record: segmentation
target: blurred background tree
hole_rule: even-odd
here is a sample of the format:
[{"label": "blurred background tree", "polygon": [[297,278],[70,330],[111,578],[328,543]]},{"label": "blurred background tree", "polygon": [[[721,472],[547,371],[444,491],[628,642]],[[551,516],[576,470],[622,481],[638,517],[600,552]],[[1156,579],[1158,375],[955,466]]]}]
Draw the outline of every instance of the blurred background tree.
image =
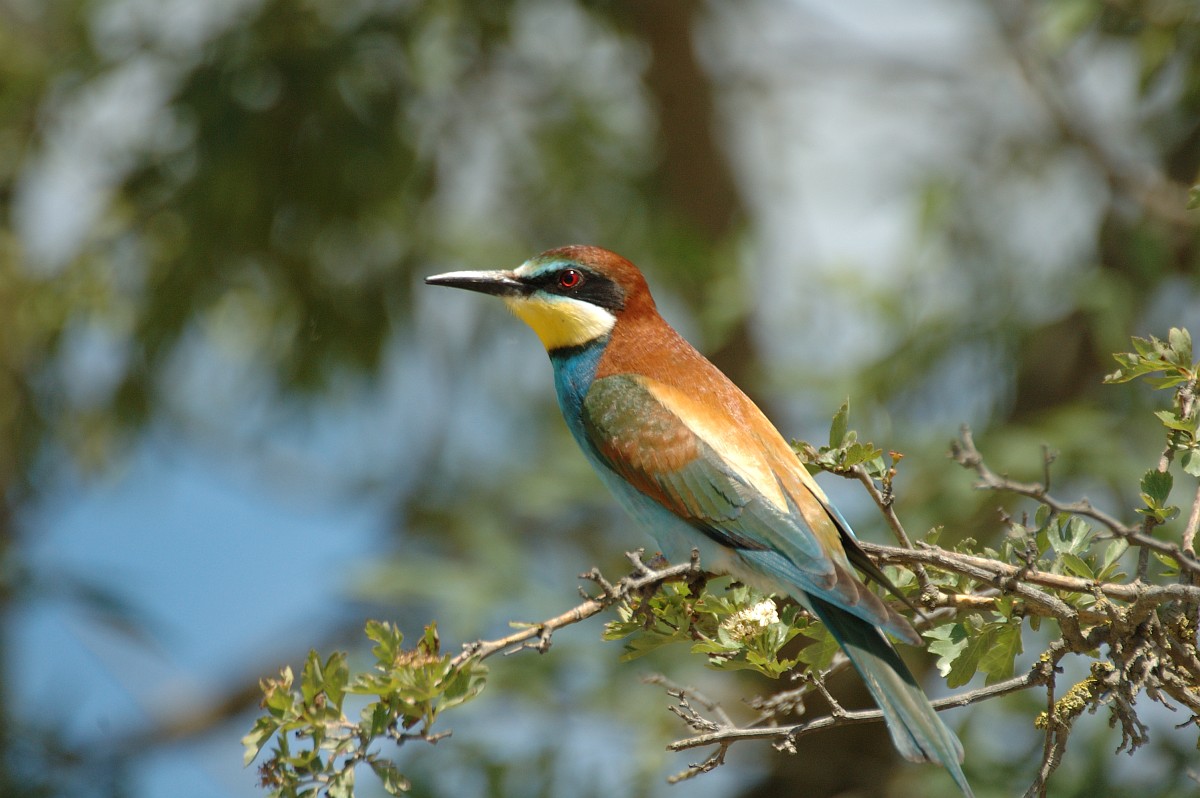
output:
[{"label": "blurred background tree", "polygon": [[[401,0],[98,0],[0,0],[0,696],[0,795],[254,795],[252,772],[240,770],[239,742],[260,676],[355,631],[369,614],[393,618],[409,633],[436,617],[448,646],[540,616],[572,597],[576,573],[594,564],[620,569],[620,552],[640,544],[578,456],[557,416],[542,357],[528,333],[483,303],[415,289],[426,273],[512,265],[549,246],[585,241],[616,249],[644,267],[668,316],[766,407],[784,433],[818,440],[841,399],[852,395],[859,430],[906,456],[896,487],[910,529],[944,524],[952,537],[996,535],[995,497],[978,494],[941,453],[960,422],[970,422],[996,466],[1040,476],[1042,443],[1059,451],[1054,479],[1100,504],[1123,509],[1158,444],[1148,392],[1099,385],[1130,334],[1200,326],[1196,214],[1184,208],[1200,166],[1200,19],[1191,0],[924,1],[908,5],[807,2],[405,2]],[[409,764],[419,795],[701,794],[926,795],[925,770],[899,769],[880,725],[807,738],[802,758],[739,750],[726,767],[677,789],[663,783],[681,764],[658,752],[676,730],[660,689],[640,684],[594,627],[561,635],[551,657],[505,662],[451,743]],[[1157,724],[1152,768],[1125,768],[1100,717],[1083,756],[1056,775],[1057,794],[1161,794],[1184,789],[1189,739]],[[1020,699],[959,714],[971,769],[1002,795],[1029,781],[1032,709]],[[715,690],[754,692],[666,654],[651,664]],[[881,526],[856,492],[825,481],[866,538]]]}]

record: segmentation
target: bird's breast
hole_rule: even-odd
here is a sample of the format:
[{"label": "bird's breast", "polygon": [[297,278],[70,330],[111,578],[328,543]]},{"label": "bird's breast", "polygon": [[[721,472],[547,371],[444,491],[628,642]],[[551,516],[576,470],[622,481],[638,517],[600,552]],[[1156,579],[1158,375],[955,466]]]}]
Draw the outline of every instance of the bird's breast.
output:
[{"label": "bird's breast", "polygon": [[553,367],[556,392],[561,411],[575,439],[586,449],[586,437],[582,422],[583,402],[595,377],[597,367],[605,347],[606,339],[600,338],[582,346],[566,347],[552,350],[548,353]]}]

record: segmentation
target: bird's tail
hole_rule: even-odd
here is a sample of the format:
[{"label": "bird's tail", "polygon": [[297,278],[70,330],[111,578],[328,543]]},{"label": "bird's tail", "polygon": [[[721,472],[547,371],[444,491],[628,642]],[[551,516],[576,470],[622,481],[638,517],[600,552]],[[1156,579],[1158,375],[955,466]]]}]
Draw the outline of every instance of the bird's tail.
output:
[{"label": "bird's tail", "polygon": [[961,767],[963,749],[955,734],[945,726],[934,710],[913,676],[891,644],[877,628],[854,615],[810,594],[808,598],[814,612],[834,636],[860,674],[884,716],[895,747],[907,760],[938,762],[948,770],[967,798],[974,798]]}]

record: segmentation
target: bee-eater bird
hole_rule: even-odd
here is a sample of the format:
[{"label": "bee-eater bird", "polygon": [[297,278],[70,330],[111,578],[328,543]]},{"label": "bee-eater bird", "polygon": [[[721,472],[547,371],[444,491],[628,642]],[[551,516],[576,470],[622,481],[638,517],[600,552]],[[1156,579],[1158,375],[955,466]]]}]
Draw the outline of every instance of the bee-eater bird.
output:
[{"label": "bee-eater bird", "polygon": [[546,251],[510,271],[457,271],[430,277],[425,282],[496,295],[541,338],[551,360],[559,404],[569,429],[596,471],[626,509],[652,532],[665,556],[678,562],[697,548],[705,568],[729,573],[766,591],[790,594],[826,625],[857,669],[883,713],[895,747],[909,760],[938,762],[947,768],[965,795],[973,795],[961,768],[962,745],[941,720],[882,630],[914,646],[922,640],[907,620],[859,581],[852,565],[885,586],[892,586],[857,543],[850,526],[806,470],[786,441],[751,400],[659,316],[643,275],[628,259],[597,247],[573,246]]}]

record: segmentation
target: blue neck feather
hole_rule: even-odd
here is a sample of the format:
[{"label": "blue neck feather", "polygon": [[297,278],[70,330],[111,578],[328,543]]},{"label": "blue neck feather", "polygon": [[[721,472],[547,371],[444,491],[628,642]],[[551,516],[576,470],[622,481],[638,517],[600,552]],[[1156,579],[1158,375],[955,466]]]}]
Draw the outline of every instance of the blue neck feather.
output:
[{"label": "blue neck feather", "polygon": [[552,350],[549,354],[554,373],[555,386],[560,408],[573,435],[586,451],[590,450],[582,425],[582,405],[595,376],[600,359],[609,340],[607,334],[580,346]]}]

